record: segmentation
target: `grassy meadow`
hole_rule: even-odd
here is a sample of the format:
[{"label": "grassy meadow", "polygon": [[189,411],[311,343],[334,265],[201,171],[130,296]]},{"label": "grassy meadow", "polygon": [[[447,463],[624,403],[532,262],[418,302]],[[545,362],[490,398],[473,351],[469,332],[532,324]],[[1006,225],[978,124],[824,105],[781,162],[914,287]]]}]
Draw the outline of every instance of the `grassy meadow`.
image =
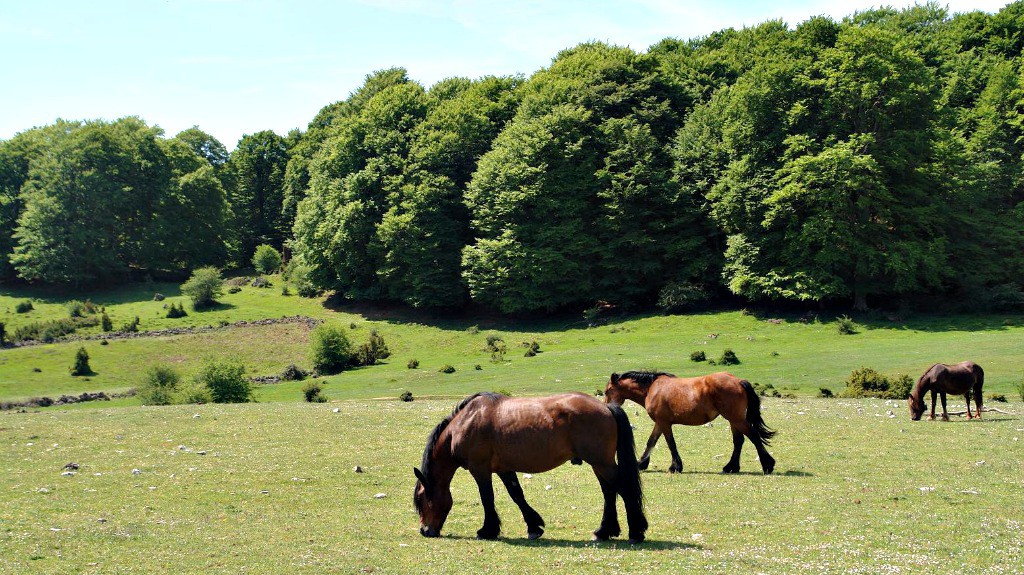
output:
[{"label": "grassy meadow", "polygon": [[[412,468],[419,460],[427,433],[453,407],[451,400],[367,401],[47,410],[0,414],[0,497],[0,573],[495,573],[551,571],[581,573],[662,573],[693,569],[713,573],[1024,573],[1024,519],[1019,500],[1024,484],[1024,419],[989,413],[984,421],[910,422],[901,408],[879,400],[765,399],[765,418],[780,432],[770,450],[779,462],[775,476],[762,476],[753,451],[746,446],[740,475],[719,474],[732,446],[721,419],[710,426],[676,429],[685,468],[682,475],[667,474],[669,454],[663,443],[654,451],[651,470],[643,474],[650,526],[647,543],[634,548],[622,542],[590,543],[589,536],[600,520],[601,492],[589,467],[566,466],[522,480],[526,496],[548,523],[543,539],[528,542],[519,512],[496,480],[497,506],[504,521],[503,538],[490,543],[473,539],[483,517],[474,482],[462,471],[453,482],[455,505],[440,539],[422,539],[411,503]],[[640,444],[652,428],[649,418],[628,404]],[[75,476],[61,475],[69,461],[81,465]]]},{"label": "grassy meadow", "polygon": [[[723,368],[689,361],[691,351],[701,350],[712,360],[731,348],[743,363],[727,368],[735,374],[797,396],[816,396],[821,387],[839,392],[851,371],[865,365],[886,374],[907,373],[915,377],[935,361],[955,362],[970,358],[986,368],[986,393],[997,392],[1012,396],[1024,376],[1024,315],[915,316],[898,320],[859,318],[858,334],[840,335],[832,315],[805,324],[790,316],[747,315],[735,310],[671,316],[656,315],[636,316],[589,328],[577,317],[517,321],[495,318],[430,320],[406,311],[335,307],[325,298],[311,299],[281,295],[281,278],[272,275],[273,288],[243,287],[239,293],[224,295],[215,309],[190,313],[186,318],[166,319],[166,305],[187,301],[173,284],[140,284],[110,292],[81,293],[76,297],[105,307],[116,328],[138,315],[142,331],[182,327],[215,326],[203,333],[121,340],[69,342],[0,350],[0,401],[92,391],[119,392],[137,385],[146,366],[161,363],[173,365],[187,375],[212,358],[231,358],[241,360],[250,376],[275,374],[291,363],[308,368],[308,327],[300,324],[219,328],[222,323],[304,315],[347,326],[353,343],[365,342],[371,329],[381,332],[393,355],[383,364],[323,378],[326,395],[334,399],[394,398],[407,389],[417,397],[457,397],[481,390],[502,390],[524,395],[569,390],[592,392],[603,386],[611,372],[647,367],[691,376]],[[67,298],[35,289],[0,287],[0,318],[9,333],[29,322],[67,317]],[[301,401],[301,382],[259,386],[258,401]],[[68,371],[79,345],[87,349],[95,375],[73,378]],[[494,358],[484,349],[489,334],[499,334],[508,346],[503,358]],[[541,354],[524,358],[524,343],[539,343]],[[15,304],[31,298],[35,310],[18,315]],[[79,336],[101,333],[99,326],[78,331]],[[438,371],[447,363],[457,370],[449,375]],[[412,358],[420,362],[417,370],[406,367]],[[155,292],[166,296],[165,301],[152,301]]]}]

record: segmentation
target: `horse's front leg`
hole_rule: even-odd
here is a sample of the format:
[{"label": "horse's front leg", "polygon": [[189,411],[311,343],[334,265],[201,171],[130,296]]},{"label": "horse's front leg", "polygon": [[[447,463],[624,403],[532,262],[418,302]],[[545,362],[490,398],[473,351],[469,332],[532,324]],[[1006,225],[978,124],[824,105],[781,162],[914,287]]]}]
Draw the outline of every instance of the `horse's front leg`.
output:
[{"label": "horse's front leg", "polygon": [[931,392],[931,410],[929,418],[930,420],[934,420],[936,415],[935,412],[938,393],[934,388]]},{"label": "horse's front leg", "polygon": [[683,464],[679,455],[671,426],[671,424],[666,425],[664,432],[665,438],[670,450],[672,459],[672,463],[669,468],[669,473],[682,473],[683,469]]},{"label": "horse's front leg", "polygon": [[[966,403],[967,419],[970,420],[974,418],[971,411],[971,394],[968,390],[968,392],[964,394],[965,399]],[[978,415],[980,416],[980,411]]]},{"label": "horse's front leg", "polygon": [[645,470],[649,467],[650,459],[650,454],[662,434],[660,426],[656,423],[649,438],[644,452],[638,462],[638,467],[641,471]]},{"label": "horse's front leg", "polygon": [[543,527],[545,523],[541,516],[528,504],[517,476],[516,472],[503,472],[498,474],[506,488],[512,499],[519,507],[521,511],[525,522],[527,526],[528,538],[532,540],[539,538],[544,532]]},{"label": "horse's front leg", "polygon": [[940,392],[940,395],[942,407],[942,420],[948,422],[949,418],[947,411],[947,396],[945,392]]},{"label": "horse's front leg", "polygon": [[482,505],[484,509],[484,522],[482,528],[477,531],[477,539],[496,539],[500,532],[501,522],[496,510],[494,502],[494,494],[491,473],[489,470],[476,470],[471,472],[478,485]]}]

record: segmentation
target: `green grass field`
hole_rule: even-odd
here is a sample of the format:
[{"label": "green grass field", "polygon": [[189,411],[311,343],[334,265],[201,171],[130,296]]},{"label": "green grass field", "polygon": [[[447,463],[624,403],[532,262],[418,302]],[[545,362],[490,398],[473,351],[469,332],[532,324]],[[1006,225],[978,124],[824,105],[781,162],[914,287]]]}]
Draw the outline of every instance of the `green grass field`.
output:
[{"label": "green grass field", "polygon": [[[805,324],[784,315],[780,324],[733,310],[674,316],[638,316],[587,329],[579,319],[562,317],[543,321],[516,321],[491,318],[429,321],[413,314],[331,308],[324,300],[281,295],[279,277],[271,289],[244,287],[240,293],[223,295],[219,307],[178,319],[166,319],[164,305],[185,300],[172,284],[141,284],[111,292],[79,293],[73,298],[104,305],[118,327],[138,314],[142,331],[301,315],[354,327],[348,334],[355,343],[365,341],[371,328],[382,333],[393,354],[384,364],[323,378],[326,395],[335,399],[395,397],[407,389],[417,397],[457,397],[481,390],[505,390],[520,394],[572,390],[591,392],[603,386],[610,372],[649,367],[692,376],[723,368],[689,361],[690,352],[702,349],[709,358],[719,358],[725,349],[733,349],[743,363],[727,368],[739,376],[800,396],[814,396],[821,387],[839,391],[852,370],[866,365],[887,374],[906,373],[915,377],[935,362],[975,361],[986,369],[986,391],[1014,395],[1016,385],[1024,379],[1024,316],[920,316],[896,322],[864,320],[857,335],[840,335],[831,317]],[[234,358],[243,362],[249,375],[272,375],[292,363],[308,368],[308,329],[298,324],[282,325],[216,329],[208,333],[111,341],[106,347],[98,341],[73,342],[0,350],[0,400],[22,400],[30,397],[89,391],[121,392],[138,384],[145,366],[170,363],[187,375],[211,358]],[[67,297],[36,290],[0,286],[0,318],[11,332],[28,322],[67,317]],[[300,401],[300,383],[261,386],[256,397],[261,401]],[[68,369],[79,346],[87,348],[95,375],[86,378],[69,376]],[[500,334],[508,345],[503,361],[494,362],[485,348],[487,334]],[[13,312],[16,302],[32,298],[36,309],[24,315]],[[542,353],[527,359],[522,343],[539,342]],[[457,368],[451,375],[438,372],[445,363]],[[410,358],[420,361],[419,369],[407,369]],[[157,291],[168,297],[161,302],[151,300]],[[82,330],[83,335],[99,333],[99,327]]]},{"label": "green grass field", "polygon": [[[547,520],[544,538],[528,542],[518,511],[497,482],[497,503],[504,522],[503,539],[488,543],[473,539],[483,517],[474,483],[465,471],[455,475],[455,506],[439,540],[422,539],[411,503],[412,467],[418,463],[428,432],[452,407],[453,401],[348,401],[318,405],[297,403],[60,410],[0,414],[0,497],[0,573],[508,573],[512,572],[661,573],[689,570],[717,573],[1024,573],[1024,517],[1019,502],[1024,483],[1024,419],[989,413],[984,421],[910,422],[902,409],[878,400],[768,399],[764,417],[780,432],[770,450],[779,462],[775,476],[763,476],[748,444],[740,476],[718,473],[732,446],[721,419],[709,427],[676,428],[686,472],[668,475],[668,451],[661,443],[644,478],[650,528],[647,543],[634,549],[623,542],[591,543],[588,538],[600,519],[601,493],[589,467],[566,466],[522,480],[528,500]],[[640,444],[652,428],[648,417],[628,404]],[[60,475],[69,461],[81,465],[75,476]]]}]

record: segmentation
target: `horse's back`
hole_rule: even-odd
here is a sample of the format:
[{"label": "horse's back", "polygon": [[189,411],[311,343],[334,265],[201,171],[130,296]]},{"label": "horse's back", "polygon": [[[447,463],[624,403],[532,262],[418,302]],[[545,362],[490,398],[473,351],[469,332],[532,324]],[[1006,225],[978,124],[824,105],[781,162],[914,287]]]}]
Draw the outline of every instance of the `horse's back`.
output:
[{"label": "horse's back", "polygon": [[483,405],[463,427],[463,436],[458,447],[477,465],[488,465],[494,472],[519,471],[538,473],[552,469],[574,457],[589,459],[613,454],[615,449],[616,424],[608,408],[600,401],[581,393],[567,393],[544,397],[503,398],[489,405]]},{"label": "horse's back", "polygon": [[972,361],[965,361],[955,364],[945,364],[939,363],[932,366],[926,374],[931,376],[936,390],[948,393],[964,393],[973,388],[976,382],[983,378],[983,369]]},{"label": "horse's back", "polygon": [[727,372],[718,372],[698,377],[684,378],[673,377],[660,378],[656,389],[652,388],[646,404],[648,412],[655,421],[686,425],[700,425],[710,422],[720,415],[729,415],[740,404],[745,411],[746,405],[746,393],[742,385],[743,380]]}]

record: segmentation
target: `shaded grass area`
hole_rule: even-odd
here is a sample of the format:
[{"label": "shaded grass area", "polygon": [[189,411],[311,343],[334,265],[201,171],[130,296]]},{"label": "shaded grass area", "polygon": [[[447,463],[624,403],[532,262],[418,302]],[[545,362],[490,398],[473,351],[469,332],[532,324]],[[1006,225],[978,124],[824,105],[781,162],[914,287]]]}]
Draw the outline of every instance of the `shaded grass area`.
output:
[{"label": "shaded grass area", "polygon": [[[668,450],[660,443],[644,478],[650,527],[648,544],[633,548],[622,542],[592,544],[587,539],[600,520],[601,494],[590,468],[567,465],[522,481],[527,499],[546,518],[547,530],[541,541],[528,542],[518,511],[497,482],[497,507],[504,520],[504,539],[490,543],[472,539],[483,518],[475,485],[465,471],[456,475],[453,490],[455,505],[440,540],[422,539],[411,503],[412,466],[418,464],[426,436],[454,401],[366,402],[75,410],[0,414],[0,491],[6,504],[0,508],[0,571],[41,573],[324,572],[422,573],[483,572],[663,573],[690,570],[713,573],[923,573],[1020,573],[1024,532],[1018,497],[1024,485],[1024,423],[1019,416],[989,417],[983,422],[913,422],[881,401],[767,400],[764,405],[767,422],[780,431],[771,450],[778,461],[777,475],[762,476],[749,445],[742,460],[744,474],[726,477],[718,473],[732,447],[727,428],[720,419],[709,427],[676,427],[685,473],[668,475]],[[648,418],[627,404],[640,444],[652,428]],[[60,476],[68,461],[82,466],[73,477]]]}]

